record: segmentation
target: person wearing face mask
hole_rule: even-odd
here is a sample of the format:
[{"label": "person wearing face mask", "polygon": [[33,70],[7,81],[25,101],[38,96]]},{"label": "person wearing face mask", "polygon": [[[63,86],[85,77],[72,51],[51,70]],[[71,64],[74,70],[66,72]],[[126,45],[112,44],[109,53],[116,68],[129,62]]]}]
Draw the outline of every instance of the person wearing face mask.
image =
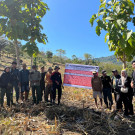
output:
[{"label": "person wearing face mask", "polygon": [[134,114],[133,109],[133,105],[131,100],[130,102],[130,95],[129,97],[130,93],[133,93],[133,88],[132,90],[130,83],[131,83],[131,79],[132,78],[128,77],[127,72],[126,70],[122,70],[121,73],[121,79],[119,79],[119,81],[118,85],[120,88],[120,96],[121,100],[124,104],[124,110],[125,108],[124,115],[128,116],[126,115],[133,115]]},{"label": "person wearing face mask", "polygon": [[39,71],[37,71],[37,66],[33,65],[32,68],[32,72],[30,72],[30,77],[29,77],[32,89],[33,104],[34,105],[35,104],[39,104],[41,95],[40,85],[41,75]]},{"label": "person wearing face mask", "polygon": [[8,67],[6,67],[0,78],[0,85],[1,89],[0,100],[1,107],[3,107],[4,100],[4,96],[6,93],[7,100],[7,104],[10,108],[11,97],[12,83],[13,83],[12,80],[12,76],[10,72],[10,68]]}]

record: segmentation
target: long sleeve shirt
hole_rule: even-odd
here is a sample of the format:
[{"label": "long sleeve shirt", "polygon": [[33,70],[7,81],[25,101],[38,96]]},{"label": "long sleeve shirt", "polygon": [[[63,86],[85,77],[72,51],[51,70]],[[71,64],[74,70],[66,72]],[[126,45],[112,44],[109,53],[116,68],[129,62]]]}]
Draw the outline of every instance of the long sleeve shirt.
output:
[{"label": "long sleeve shirt", "polygon": [[21,84],[25,83],[29,83],[29,70],[25,69],[27,70],[21,69],[23,70],[20,70],[19,80]]},{"label": "long sleeve shirt", "polygon": [[14,82],[19,82],[19,70],[15,68],[14,70],[12,67],[11,72],[12,75],[13,79],[12,77],[13,81]]},{"label": "long sleeve shirt", "polygon": [[41,75],[39,71],[33,71],[35,72],[31,72],[30,75],[29,80],[30,78],[31,86],[40,86]]},{"label": "long sleeve shirt", "polygon": [[60,86],[62,83],[61,74],[58,72],[53,72],[51,78],[51,79],[53,83],[53,85],[59,85],[55,82],[58,82]]},{"label": "long sleeve shirt", "polygon": [[10,72],[9,73],[5,72],[3,72],[0,78],[0,87],[5,88],[7,88],[10,83],[12,86],[12,76]]}]

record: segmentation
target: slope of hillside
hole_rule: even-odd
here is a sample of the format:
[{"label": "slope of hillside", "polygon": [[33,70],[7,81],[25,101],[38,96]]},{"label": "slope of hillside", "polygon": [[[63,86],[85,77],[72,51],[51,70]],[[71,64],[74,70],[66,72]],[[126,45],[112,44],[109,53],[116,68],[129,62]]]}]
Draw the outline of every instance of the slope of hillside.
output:
[{"label": "slope of hillside", "polygon": [[104,57],[96,58],[95,60],[100,62],[111,63],[118,64],[118,65],[122,64],[122,62],[117,60],[115,56],[113,54],[112,56]]}]

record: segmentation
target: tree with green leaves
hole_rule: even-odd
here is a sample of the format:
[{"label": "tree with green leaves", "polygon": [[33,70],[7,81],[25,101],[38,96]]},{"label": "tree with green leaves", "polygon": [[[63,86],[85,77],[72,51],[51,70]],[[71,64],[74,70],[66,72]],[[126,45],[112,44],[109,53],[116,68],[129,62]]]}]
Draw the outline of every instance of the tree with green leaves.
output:
[{"label": "tree with green leaves", "polygon": [[3,37],[0,37],[0,59],[1,57],[1,53],[4,48],[9,45],[9,41]]},{"label": "tree with green leaves", "polygon": [[27,29],[27,27],[24,21],[24,19],[22,15],[22,5],[21,1],[13,0],[4,0],[0,2],[0,35],[4,35],[3,34],[10,40],[13,40],[14,42],[15,47],[16,51],[17,61],[18,67],[19,65],[19,56],[18,47],[17,45],[18,39],[23,39],[23,30],[26,29]]},{"label": "tree with green leaves", "polygon": [[85,60],[85,64],[88,65],[90,64],[90,60],[92,60],[92,56],[90,54],[86,53],[84,55]]},{"label": "tree with green leaves", "polygon": [[51,58],[52,60],[53,54],[51,51],[47,51],[46,54],[46,56],[48,60],[49,62]]},{"label": "tree with green leaves", "polygon": [[131,61],[135,55],[135,45],[134,47],[135,41],[135,32],[131,31],[133,30],[128,29],[128,23],[130,22],[135,24],[134,10],[134,6],[135,0],[134,3],[130,0],[111,0],[107,2],[106,0],[100,0],[101,4],[99,8],[99,10],[97,14],[94,14],[90,20],[90,21],[92,27],[94,22],[96,19],[97,24],[96,29],[96,33],[99,37],[100,35],[102,30],[104,30],[106,31],[105,42],[107,42],[109,47],[110,52],[111,51],[115,51],[115,55],[117,58],[118,59],[122,61],[124,66],[122,67],[125,68],[126,68],[126,63],[127,61]]},{"label": "tree with green leaves", "polygon": [[47,10],[48,10],[48,7],[46,3],[42,2],[42,0],[2,0],[4,1],[0,1],[0,35],[4,35],[3,34],[9,39],[14,41],[15,49],[16,49],[17,63],[19,67],[19,58],[18,45],[17,47],[18,40],[23,40],[27,41],[27,44],[23,47],[29,52],[28,54],[32,55],[31,52],[33,52],[33,54],[37,54],[38,52],[38,48],[35,41],[45,44],[47,40],[47,38],[45,34],[40,31],[43,29],[43,28],[41,24],[41,18],[45,15]]},{"label": "tree with green leaves", "polygon": [[28,34],[29,36],[29,40],[25,46],[23,47],[27,52],[28,54],[31,58],[31,66],[33,62],[33,56],[35,60],[35,58],[39,52],[36,41],[40,43],[46,44],[47,39],[47,35],[46,37],[45,33],[42,33],[43,27],[41,24],[41,20],[44,16],[45,15],[47,10],[49,10],[49,9],[46,3],[42,2],[42,0],[23,0],[25,9],[24,8],[23,13],[25,17],[25,21],[29,27],[28,28],[26,33],[26,39]]},{"label": "tree with green leaves", "polygon": [[65,53],[66,55],[66,51],[61,49],[59,49],[55,51],[59,52],[58,53],[59,59],[60,57],[60,61],[62,64],[62,58],[64,55]]}]

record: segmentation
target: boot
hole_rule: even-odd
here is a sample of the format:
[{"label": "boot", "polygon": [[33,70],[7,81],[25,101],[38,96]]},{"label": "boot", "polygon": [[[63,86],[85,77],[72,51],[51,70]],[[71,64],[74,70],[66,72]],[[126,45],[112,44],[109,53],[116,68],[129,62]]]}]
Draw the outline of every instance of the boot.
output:
[{"label": "boot", "polygon": [[30,93],[26,92],[25,93],[25,101],[29,100],[28,99],[28,94]]},{"label": "boot", "polygon": [[21,99],[23,102],[24,98],[23,93],[21,93]]},{"label": "boot", "polygon": [[60,100],[58,100],[58,106],[60,104]]}]

